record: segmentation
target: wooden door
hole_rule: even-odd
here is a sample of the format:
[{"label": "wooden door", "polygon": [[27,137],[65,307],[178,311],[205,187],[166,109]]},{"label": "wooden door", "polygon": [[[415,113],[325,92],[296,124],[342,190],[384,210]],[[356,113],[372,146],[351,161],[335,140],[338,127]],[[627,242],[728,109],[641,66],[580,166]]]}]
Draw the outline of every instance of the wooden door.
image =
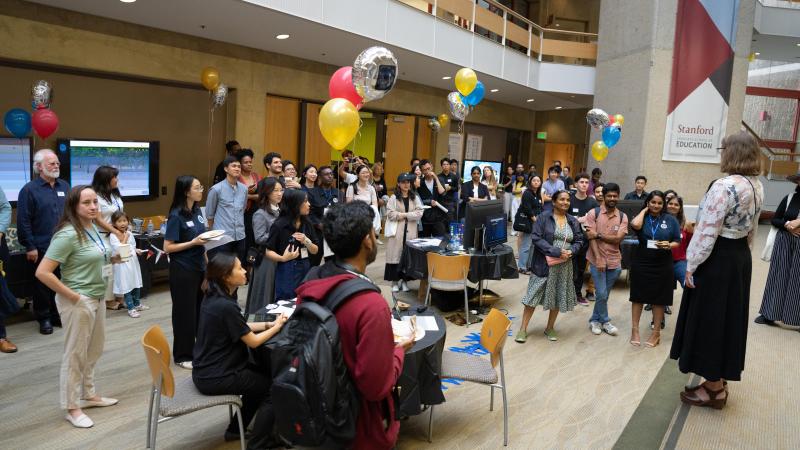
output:
[{"label": "wooden door", "polygon": [[562,166],[573,166],[573,162],[575,154],[575,144],[563,144],[547,143],[545,146],[544,161],[544,165],[539,173],[546,174],[547,169],[552,166],[554,160],[559,160],[562,162]]},{"label": "wooden door", "polygon": [[384,163],[385,173],[385,179],[388,187],[393,189],[398,175],[409,170],[409,162],[413,156],[414,148],[415,127],[416,123],[415,116],[409,116],[388,114],[386,122],[386,134]]},{"label": "wooden door", "polygon": [[[298,164],[300,132],[300,100],[267,95],[266,106],[265,147],[263,153],[258,157],[260,161],[267,152],[279,152],[284,159],[288,159]],[[263,172],[266,169],[262,166],[259,170]]]},{"label": "wooden door", "polygon": [[[435,155],[432,147],[433,143],[433,133],[431,129],[428,125],[428,118],[416,117],[417,126],[416,127],[417,131],[416,148],[416,152],[415,156],[420,159],[430,159]],[[432,161],[434,167],[438,167],[438,162]]]},{"label": "wooden door", "polygon": [[318,123],[319,115],[322,105],[306,103],[304,155],[304,164],[314,164],[318,167],[330,164],[331,160],[331,148],[320,132]]}]

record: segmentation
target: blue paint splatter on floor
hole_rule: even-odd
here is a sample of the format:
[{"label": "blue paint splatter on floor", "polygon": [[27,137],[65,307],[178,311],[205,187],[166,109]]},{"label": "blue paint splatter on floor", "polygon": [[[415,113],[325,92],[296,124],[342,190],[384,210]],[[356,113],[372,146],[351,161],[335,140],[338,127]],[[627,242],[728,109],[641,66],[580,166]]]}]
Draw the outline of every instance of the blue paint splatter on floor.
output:
[{"label": "blue paint splatter on floor", "polygon": [[[451,346],[446,350],[459,353],[465,353],[469,355],[481,357],[479,356],[489,355],[489,351],[480,344],[480,333],[476,332],[473,332],[466,335],[460,342],[463,345]],[[459,385],[463,384],[463,380],[455,378],[441,378],[442,385],[441,387],[443,391],[449,389],[445,384]],[[507,316],[512,321],[517,317],[513,316]],[[508,337],[513,334],[512,330],[508,330]]]}]

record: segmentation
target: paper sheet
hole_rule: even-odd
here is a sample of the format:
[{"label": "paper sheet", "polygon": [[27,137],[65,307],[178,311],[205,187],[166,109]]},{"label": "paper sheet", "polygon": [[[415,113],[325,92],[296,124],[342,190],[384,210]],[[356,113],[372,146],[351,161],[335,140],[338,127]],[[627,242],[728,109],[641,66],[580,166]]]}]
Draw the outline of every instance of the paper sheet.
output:
[{"label": "paper sheet", "polygon": [[284,314],[288,317],[292,317],[291,316],[295,310],[295,308],[291,308],[284,306],[278,306],[278,307],[271,310],[270,311],[271,314]]},{"label": "paper sheet", "polygon": [[[416,318],[416,323],[417,327],[426,331],[438,331],[439,329],[434,316],[422,316],[418,315]],[[408,322],[411,320],[411,316],[403,316],[401,320]]]}]

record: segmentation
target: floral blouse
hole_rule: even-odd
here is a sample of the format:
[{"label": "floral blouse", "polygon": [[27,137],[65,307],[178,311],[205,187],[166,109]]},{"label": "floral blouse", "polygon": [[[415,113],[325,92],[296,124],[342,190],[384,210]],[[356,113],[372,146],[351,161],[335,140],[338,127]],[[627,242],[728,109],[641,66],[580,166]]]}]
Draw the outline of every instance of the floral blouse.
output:
[{"label": "floral blouse", "polygon": [[709,189],[700,204],[695,232],[687,249],[687,271],[694,272],[708,257],[712,251],[718,236],[733,239],[748,238],[748,243],[752,246],[753,238],[756,232],[760,210],[763,205],[764,194],[761,182],[755,177],[746,177],[739,175],[730,175],[715,181]]}]

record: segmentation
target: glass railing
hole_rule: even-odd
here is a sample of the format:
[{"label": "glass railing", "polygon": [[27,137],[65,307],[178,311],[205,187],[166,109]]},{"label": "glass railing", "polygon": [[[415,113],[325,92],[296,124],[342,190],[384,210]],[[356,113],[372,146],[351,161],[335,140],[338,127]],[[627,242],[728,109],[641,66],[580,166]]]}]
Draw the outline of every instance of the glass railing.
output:
[{"label": "glass railing", "polygon": [[800,9],[800,0],[758,0],[763,6],[770,7],[774,7],[792,9]]},{"label": "glass railing", "polygon": [[597,34],[563,30],[542,27],[516,12],[493,0],[394,0],[436,17],[441,20],[462,28],[540,61],[582,65],[595,65],[597,57]]}]

